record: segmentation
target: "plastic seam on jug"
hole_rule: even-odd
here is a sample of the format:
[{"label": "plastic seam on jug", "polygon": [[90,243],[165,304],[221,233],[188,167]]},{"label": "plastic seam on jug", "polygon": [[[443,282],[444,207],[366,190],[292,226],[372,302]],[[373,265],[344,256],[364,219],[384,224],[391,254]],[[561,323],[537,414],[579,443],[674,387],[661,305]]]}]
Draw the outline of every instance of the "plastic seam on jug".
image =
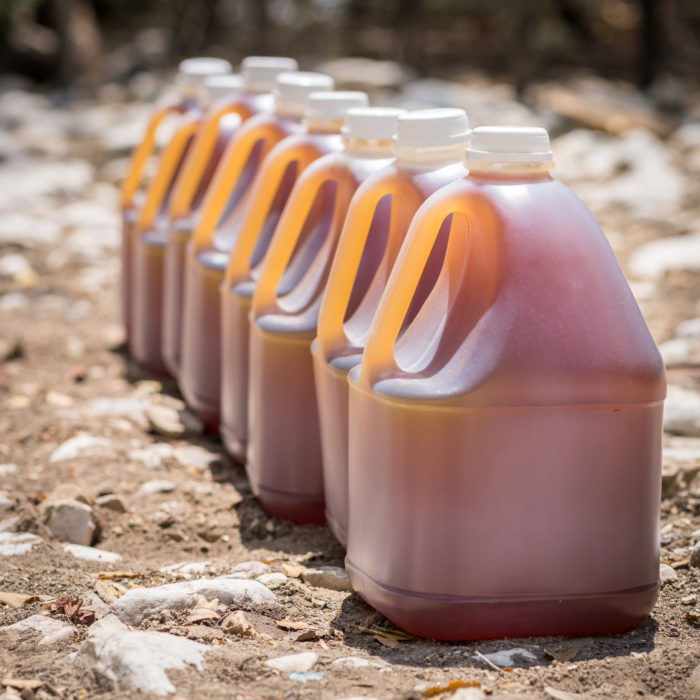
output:
[{"label": "plastic seam on jug", "polygon": [[451,594],[443,594],[414,591],[388,585],[380,582],[355,565],[346,555],[345,566],[358,576],[366,580],[384,592],[405,597],[433,600],[437,602],[482,604],[487,603],[502,603],[536,601],[556,601],[598,598],[616,596],[620,597],[649,591],[660,588],[660,579],[651,583],[624,589],[619,589],[611,591],[595,591],[587,593],[551,594],[506,594],[494,596],[466,596]]}]

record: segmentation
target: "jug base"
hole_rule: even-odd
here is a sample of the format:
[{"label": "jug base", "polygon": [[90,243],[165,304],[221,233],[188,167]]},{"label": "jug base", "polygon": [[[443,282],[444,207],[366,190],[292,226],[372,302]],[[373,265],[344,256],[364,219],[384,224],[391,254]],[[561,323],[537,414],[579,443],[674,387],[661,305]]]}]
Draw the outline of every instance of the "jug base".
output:
[{"label": "jug base", "polygon": [[227,427],[222,423],[219,427],[219,433],[227,453],[236,461],[242,465],[245,465],[246,461],[246,452],[247,446],[245,441],[237,437],[232,430]]},{"label": "jug base", "polygon": [[325,515],[326,523],[336,539],[345,548],[347,548],[347,531],[340,524],[330,513],[326,508]]},{"label": "jug base", "polygon": [[189,407],[200,419],[208,431],[215,435],[219,435],[220,417],[219,408],[197,397],[190,392],[185,391],[180,387],[185,400]]},{"label": "jug base", "polygon": [[382,584],[370,577],[346,558],[346,569],[354,590],[367,602],[404,630],[419,637],[450,641],[482,640],[507,637],[600,635],[624,632],[637,627],[649,614],[657,598],[660,582],[625,590],[579,596],[516,598],[491,598],[428,594],[399,589]]},{"label": "jug base", "polygon": [[270,515],[274,517],[291,521],[297,524],[316,524],[321,525],[325,524],[324,500],[313,497],[280,491],[262,486],[256,484],[254,491],[262,508]]}]

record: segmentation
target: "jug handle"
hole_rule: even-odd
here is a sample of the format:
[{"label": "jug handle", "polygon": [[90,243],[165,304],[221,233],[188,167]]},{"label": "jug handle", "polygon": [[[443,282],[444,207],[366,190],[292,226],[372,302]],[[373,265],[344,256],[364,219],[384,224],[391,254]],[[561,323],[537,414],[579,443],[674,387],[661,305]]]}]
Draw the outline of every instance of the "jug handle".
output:
[{"label": "jug handle", "polygon": [[146,198],[140,213],[138,221],[138,228],[143,231],[153,227],[159,211],[166,197],[188,143],[193,137],[201,123],[198,118],[187,122],[178,129],[172,139],[163,150],[159,163],[158,171],[147,191]]},{"label": "jug handle", "polygon": [[155,149],[155,143],[157,131],[166,117],[174,113],[184,111],[179,101],[174,98],[161,103],[156,109],[149,120],[144,137],[135,149],[130,160],[128,172],[122,183],[121,192],[121,200],[123,208],[131,206],[135,195],[142,183],[147,160]]},{"label": "jug handle", "polygon": [[395,263],[371,325],[364,351],[358,382],[360,388],[370,391],[374,384],[391,373],[401,371],[395,359],[394,348],[418,283],[423,272],[442,224],[449,215],[460,213],[473,220],[479,219],[483,225],[469,227],[470,235],[489,236],[495,245],[496,218],[494,206],[486,197],[461,180],[444,188],[428,198],[415,215]]},{"label": "jug handle", "polygon": [[288,166],[296,160],[299,164],[299,172],[303,172],[319,155],[318,150],[306,141],[300,141],[292,146],[286,144],[281,148],[272,151],[260,168],[253,184],[248,198],[240,233],[236,241],[229,260],[223,289],[228,289],[251,276],[250,260],[260,233],[269,214],[281,183]]},{"label": "jug handle", "polygon": [[234,104],[223,107],[208,115],[192,146],[192,150],[183,165],[182,174],[178,179],[175,185],[169,210],[169,219],[175,219],[187,216],[190,212],[194,197],[217,141],[219,134],[219,124],[224,117],[230,114],[238,114],[242,122],[250,116],[250,110],[239,104]]},{"label": "jug handle", "polygon": [[333,349],[351,343],[344,328],[344,319],[367,240],[378,203],[385,195],[392,195],[392,201],[386,255],[390,256],[392,247],[396,245],[399,232],[405,229],[410,220],[404,224],[396,214],[397,207],[401,205],[404,210],[414,212],[418,209],[421,199],[415,187],[402,178],[393,175],[374,181],[366,188],[358,189],[342,230],[319,314],[317,343],[320,356],[328,359],[328,355]]},{"label": "jug handle", "polygon": [[317,169],[313,163],[303,174],[294,187],[277,225],[263,263],[260,277],[253,296],[251,314],[253,319],[277,310],[277,287],[289,263],[308,216],[314,204],[317,192],[325,182],[335,180],[338,184],[330,230],[339,230],[353,193],[357,186],[355,179],[345,168],[321,164]]},{"label": "jug handle", "polygon": [[247,129],[243,127],[229,143],[217,168],[211,185],[202,205],[202,213],[196,224],[192,238],[191,254],[195,255],[211,245],[215,232],[226,207],[227,202],[241,175],[255,146],[259,141],[263,141],[263,152],[261,156],[262,160],[270,150],[284,135],[278,126],[272,123],[262,125],[256,124]]}]

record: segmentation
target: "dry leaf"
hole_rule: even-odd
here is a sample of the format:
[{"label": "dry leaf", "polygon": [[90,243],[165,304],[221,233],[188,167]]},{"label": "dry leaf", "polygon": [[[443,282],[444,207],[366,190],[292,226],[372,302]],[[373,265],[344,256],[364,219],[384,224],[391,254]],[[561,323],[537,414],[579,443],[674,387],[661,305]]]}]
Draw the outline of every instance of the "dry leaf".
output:
[{"label": "dry leaf", "polygon": [[376,633],[373,637],[376,641],[385,646],[392,648],[396,647],[400,643],[396,639],[377,634]]},{"label": "dry leaf", "polygon": [[480,688],[481,686],[480,681],[471,681],[455,680],[444,686],[435,686],[425,690],[422,695],[424,697],[432,697],[447,692],[453,693],[460,688]]},{"label": "dry leaf", "polygon": [[116,601],[127,592],[126,587],[117,582],[101,580],[97,580],[94,584],[95,590],[99,596],[105,603],[110,604]]},{"label": "dry leaf", "polygon": [[221,628],[226,631],[240,636],[251,637],[256,637],[257,633],[250,621],[243,611],[239,610],[229,614],[224,618],[221,624]]},{"label": "dry leaf", "polygon": [[313,629],[307,629],[299,634],[295,639],[295,641],[303,642],[304,641],[314,641],[319,639],[319,634],[317,630]]},{"label": "dry leaf", "polygon": [[284,619],[276,622],[277,626],[284,630],[290,631],[295,630],[305,630],[309,628],[309,624],[305,622],[301,621],[293,621],[288,619]]},{"label": "dry leaf", "polygon": [[35,595],[31,595],[9,592],[4,592],[0,591],[0,603],[12,608],[20,608],[28,604],[39,601],[40,597]]},{"label": "dry leaf", "polygon": [[281,568],[286,575],[291,578],[300,578],[302,573],[305,569],[305,567],[295,564],[283,563]]},{"label": "dry leaf", "polygon": [[95,622],[95,612],[91,610],[81,608],[83,602],[82,598],[73,599],[68,596],[64,596],[57,599],[51,604],[49,609],[53,612],[63,613],[72,623],[82,625],[89,626]]},{"label": "dry leaf", "polygon": [[99,572],[92,574],[93,578],[97,578],[107,580],[118,578],[140,578],[141,574],[131,572],[117,571],[105,571],[103,572]]},{"label": "dry leaf", "polygon": [[22,679],[9,677],[5,677],[2,681],[2,686],[11,687],[17,689],[29,689],[31,690],[36,689],[44,685],[44,681],[37,679]]},{"label": "dry leaf", "polygon": [[685,612],[684,617],[691,622],[698,623],[700,623],[700,613],[695,611],[687,611],[689,612]]},{"label": "dry leaf", "polygon": [[579,648],[574,647],[558,653],[551,652],[547,650],[544,650],[544,654],[549,657],[553,660],[562,663],[572,661],[577,655],[579,651]]}]

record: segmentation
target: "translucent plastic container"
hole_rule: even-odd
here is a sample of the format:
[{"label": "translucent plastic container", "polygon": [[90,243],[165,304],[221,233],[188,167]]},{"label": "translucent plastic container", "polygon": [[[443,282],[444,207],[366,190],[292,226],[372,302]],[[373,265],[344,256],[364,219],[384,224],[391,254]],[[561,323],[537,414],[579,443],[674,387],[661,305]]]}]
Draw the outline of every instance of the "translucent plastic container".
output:
[{"label": "translucent plastic container", "polygon": [[319,88],[332,88],[334,82],[323,74],[297,72],[280,74],[277,79],[275,113],[268,115],[260,114],[244,123],[234,138],[203,206],[185,262],[184,279],[185,288],[182,315],[180,387],[187,401],[213,431],[218,429],[220,410],[220,287],[231,250],[240,232],[247,209],[247,201],[254,189],[267,155],[279,141],[290,135],[304,131],[301,119],[309,94]]},{"label": "translucent plastic container", "polygon": [[[666,385],[662,361],[614,255],[592,215],[570,190],[548,176],[553,163],[545,130],[493,127],[474,130],[467,157],[470,176],[439,191],[425,202],[412,223],[371,326],[361,365],[350,371],[348,574],[359,595],[398,625],[416,635],[447,640],[544,635],[577,635],[620,632],[638,625],[652,609],[659,585],[658,548],[662,414]],[[432,267],[438,278],[409,325],[404,323],[420,281]],[[439,232],[446,220],[450,227],[441,244]]]},{"label": "translucent plastic container", "polygon": [[266,161],[249,205],[245,222],[230,258],[221,290],[221,334],[222,350],[221,435],[228,452],[241,462],[246,462],[248,395],[249,316],[253,291],[259,278],[263,260],[294,183],[307,166],[320,156],[343,149],[340,131],[350,105],[367,100],[363,93],[340,93],[316,94],[309,105],[307,123],[308,133],[304,136],[287,139],[276,148]]},{"label": "translucent plastic container", "polygon": [[[184,279],[184,263],[187,246],[202,209],[206,194],[222,160],[228,173],[233,153],[225,151],[240,123],[259,113],[273,112],[273,99],[272,92],[277,76],[281,73],[295,70],[297,66],[295,59],[280,57],[252,57],[242,60],[240,76],[221,76],[207,80],[206,87],[210,97],[210,106],[204,122],[174,190],[169,211],[169,219],[165,248],[165,285],[163,293],[162,324],[162,356],[169,373],[177,377],[180,367],[182,315]],[[220,187],[226,186],[227,175]]]},{"label": "translucent plastic container", "polygon": [[319,159],[305,170],[296,184],[276,229],[262,266],[253,296],[250,317],[247,471],[252,488],[267,513],[298,522],[324,523],[323,472],[317,406],[310,346],[315,335],[319,308],[338,240],[351,199],[360,183],[389,164],[393,158],[391,137],[396,127],[397,110],[365,109],[348,115],[343,133],[345,150]]},{"label": "translucent plastic container", "polygon": [[[180,63],[173,91],[165,96],[157,105],[148,123],[144,137],[133,152],[129,169],[121,187],[122,235],[121,260],[121,291],[122,315],[128,343],[131,337],[133,285],[132,281],[133,247],[140,211],[146,198],[146,176],[147,164],[156,151],[159,133],[170,117],[178,116],[179,121],[199,113],[202,94],[201,86],[207,76],[228,74],[231,70],[230,62],[221,59],[205,58],[191,58]],[[163,173],[157,193],[168,192],[171,181]],[[160,202],[156,209],[160,210]]]},{"label": "translucent plastic container", "polygon": [[319,313],[317,337],[312,346],[322,445],[326,520],[338,540],[345,546],[347,540],[348,396],[347,372],[360,361],[369,326],[399,249],[414,214],[427,197],[441,187],[466,175],[463,159],[470,133],[467,115],[460,109],[432,109],[410,112],[399,117],[394,151],[398,156],[395,162],[364,182],[352,199]]}]

